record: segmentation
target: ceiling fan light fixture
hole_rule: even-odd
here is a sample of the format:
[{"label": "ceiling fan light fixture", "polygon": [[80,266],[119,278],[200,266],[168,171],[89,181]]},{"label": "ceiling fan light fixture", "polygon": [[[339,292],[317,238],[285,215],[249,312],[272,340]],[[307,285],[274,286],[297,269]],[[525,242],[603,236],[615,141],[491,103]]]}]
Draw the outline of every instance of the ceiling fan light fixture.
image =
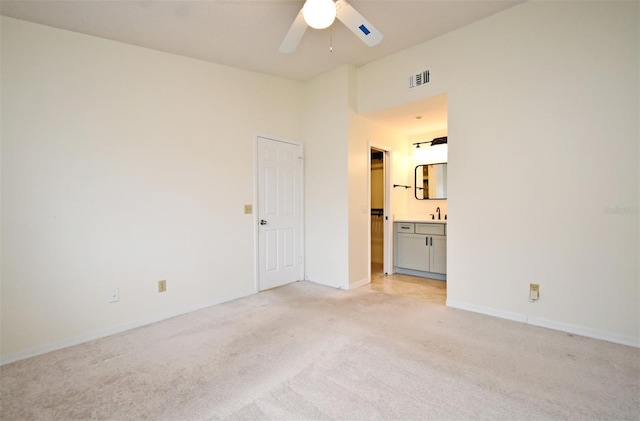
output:
[{"label": "ceiling fan light fixture", "polygon": [[306,0],[302,10],[304,19],[308,26],[317,29],[323,29],[329,27],[334,21],[336,17],[336,6],[333,0]]}]

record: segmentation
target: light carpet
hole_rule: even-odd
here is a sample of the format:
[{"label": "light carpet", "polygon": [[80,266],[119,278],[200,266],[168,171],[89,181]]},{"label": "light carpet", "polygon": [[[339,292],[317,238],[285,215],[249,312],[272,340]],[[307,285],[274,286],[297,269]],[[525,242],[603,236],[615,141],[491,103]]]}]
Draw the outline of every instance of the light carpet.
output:
[{"label": "light carpet", "polygon": [[0,419],[5,420],[240,420],[263,419],[290,420],[416,420],[421,419],[464,420],[479,419],[502,420],[607,420],[640,419],[640,350],[629,347],[389,295],[363,288],[351,291],[336,290],[303,281],[106,338],[0,367]]}]

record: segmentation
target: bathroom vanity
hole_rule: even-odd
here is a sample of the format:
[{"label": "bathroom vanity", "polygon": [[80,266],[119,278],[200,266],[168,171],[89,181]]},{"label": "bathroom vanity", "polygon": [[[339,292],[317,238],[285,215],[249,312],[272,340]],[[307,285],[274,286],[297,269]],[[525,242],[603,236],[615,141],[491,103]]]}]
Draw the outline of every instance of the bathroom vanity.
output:
[{"label": "bathroom vanity", "polygon": [[395,238],[394,257],[395,273],[404,274],[442,280],[446,280],[446,220],[417,221],[413,220],[394,221],[394,234]]}]

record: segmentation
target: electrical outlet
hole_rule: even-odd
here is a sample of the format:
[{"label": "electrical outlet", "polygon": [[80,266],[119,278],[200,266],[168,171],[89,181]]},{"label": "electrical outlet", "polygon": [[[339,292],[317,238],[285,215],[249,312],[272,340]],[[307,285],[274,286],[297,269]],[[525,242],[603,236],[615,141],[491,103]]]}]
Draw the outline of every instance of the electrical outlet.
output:
[{"label": "electrical outlet", "polygon": [[539,284],[535,284],[531,283],[530,285],[529,300],[531,301],[535,301],[539,300]]},{"label": "electrical outlet", "polygon": [[109,301],[110,303],[114,303],[119,301],[119,289],[115,288],[110,291]]},{"label": "electrical outlet", "polygon": [[158,292],[165,292],[166,290],[166,280],[162,280],[158,281]]},{"label": "electrical outlet", "polygon": [[244,207],[244,214],[252,214],[252,205],[250,204],[245,204]]}]

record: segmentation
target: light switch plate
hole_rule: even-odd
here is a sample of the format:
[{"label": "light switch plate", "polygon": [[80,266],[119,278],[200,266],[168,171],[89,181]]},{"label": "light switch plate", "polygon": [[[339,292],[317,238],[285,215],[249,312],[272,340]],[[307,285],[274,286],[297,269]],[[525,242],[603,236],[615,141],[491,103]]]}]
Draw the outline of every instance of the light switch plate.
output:
[{"label": "light switch plate", "polygon": [[250,204],[245,204],[244,207],[244,214],[252,214],[252,205]]}]

